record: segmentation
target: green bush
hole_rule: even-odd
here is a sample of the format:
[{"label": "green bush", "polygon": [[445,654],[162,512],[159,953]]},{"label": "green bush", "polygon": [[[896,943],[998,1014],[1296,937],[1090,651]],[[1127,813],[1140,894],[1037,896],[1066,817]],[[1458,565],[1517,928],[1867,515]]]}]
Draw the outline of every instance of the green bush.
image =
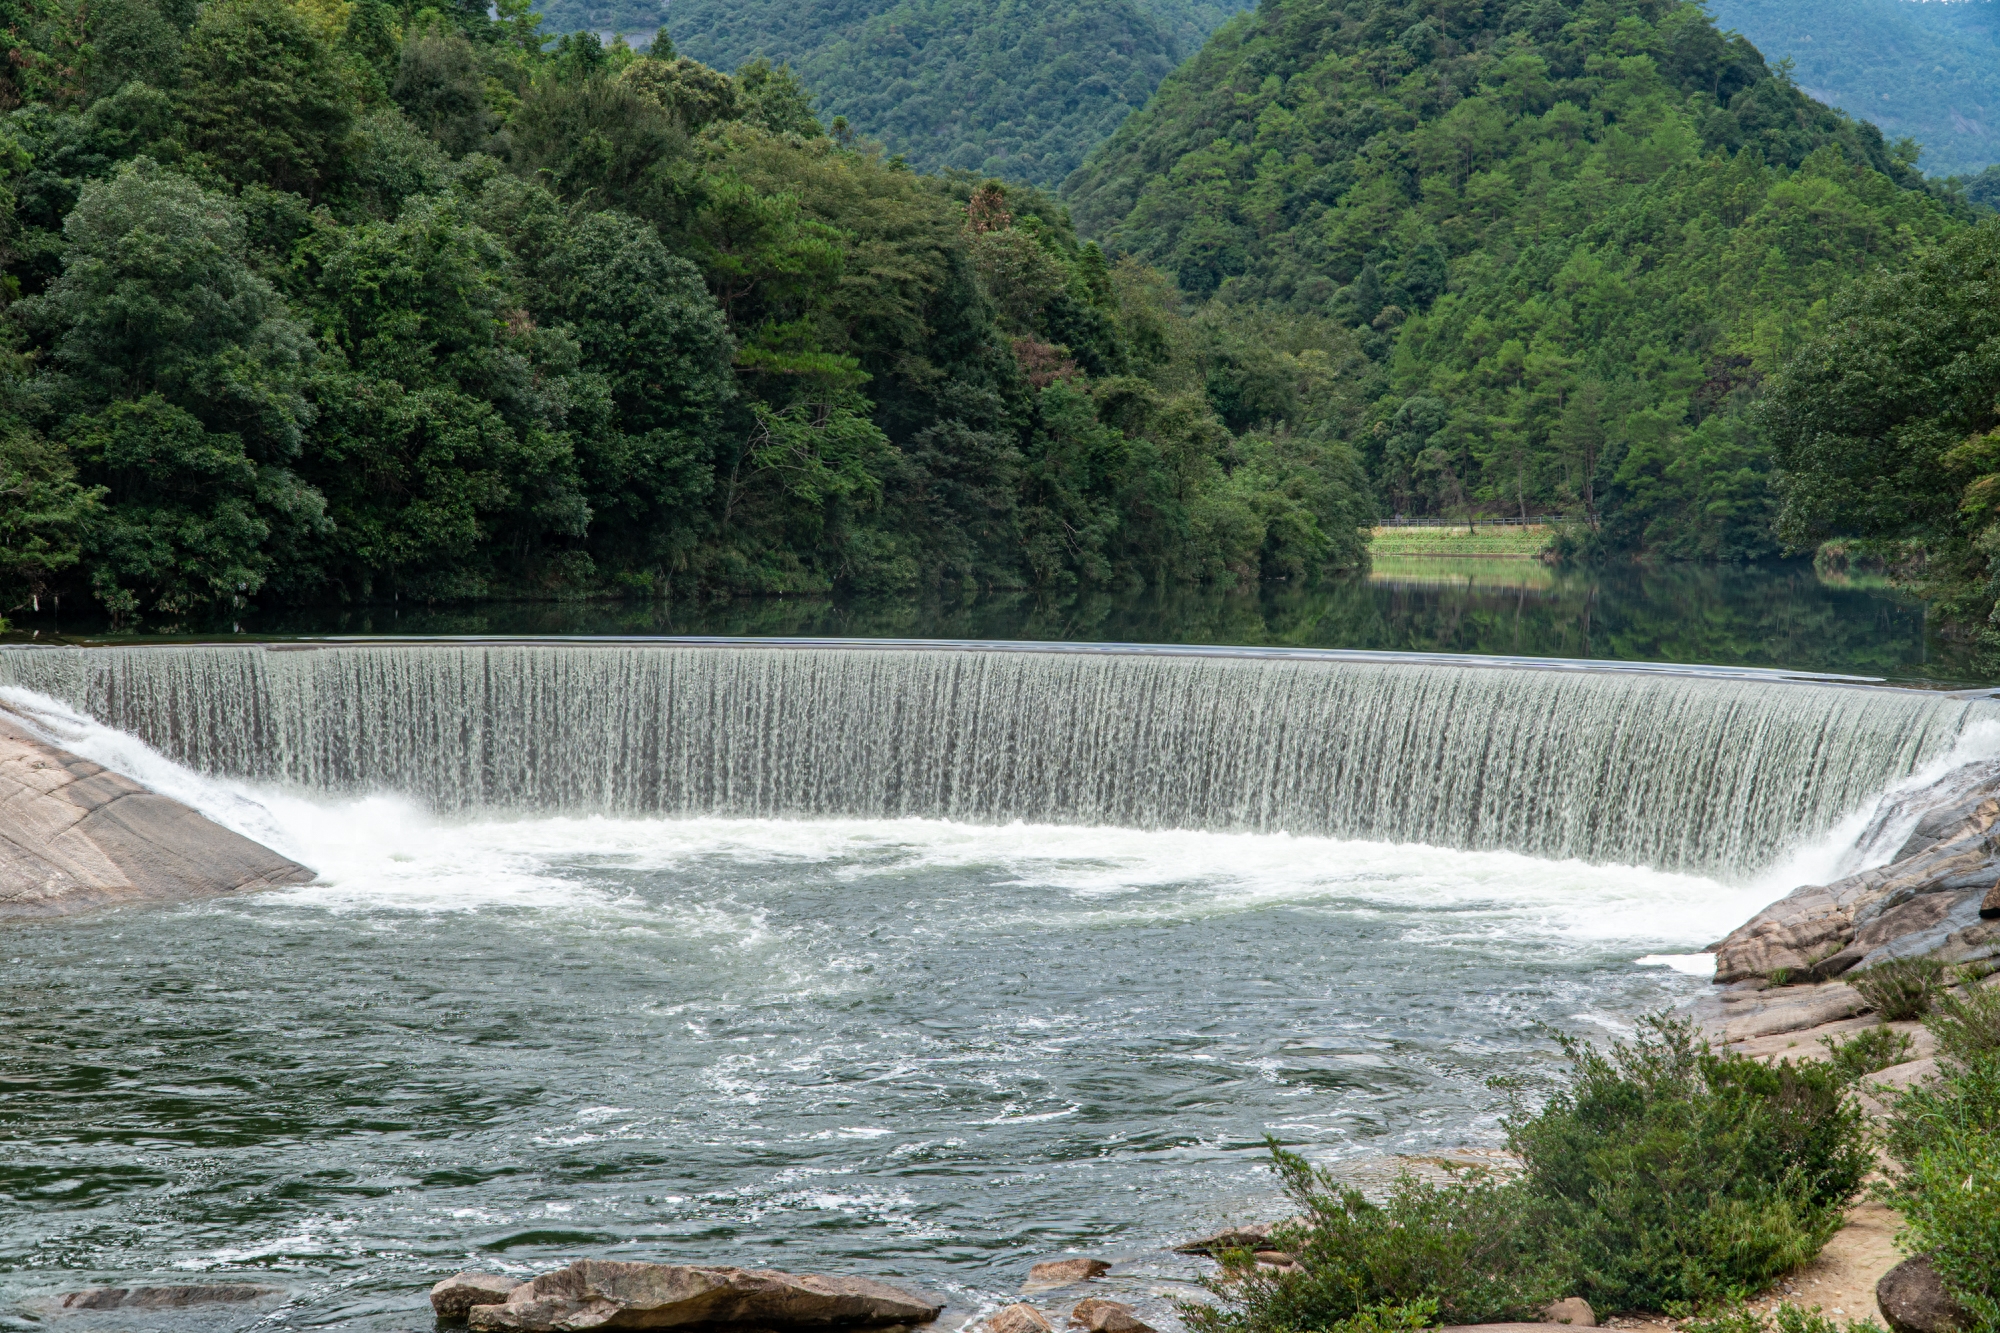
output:
[{"label": "green bush", "polygon": [[1940,1055],[1949,1060],[1964,1062],[1980,1055],[2000,1053],[2000,987],[1968,985],[1958,992],[1944,992],[1935,998],[1927,1026],[1936,1038]]},{"label": "green bush", "polygon": [[[1820,1306],[1805,1308],[1783,1302],[1767,1315],[1740,1302],[1731,1302],[1691,1317],[1681,1314],[1679,1325],[1680,1333],[1841,1333],[1841,1327],[1823,1313]],[[1850,1322],[1846,1325],[1847,1333],[1886,1333],[1872,1318]]]},{"label": "green bush", "polygon": [[1891,960],[1849,975],[1848,980],[1872,1009],[1888,1022],[1920,1018],[1927,1014],[1944,984],[1943,964],[1931,958],[1905,958]]},{"label": "green bush", "polygon": [[1878,1026],[1863,1030],[1845,1042],[1837,1042],[1831,1037],[1822,1038],[1819,1043],[1829,1051],[1828,1062],[1847,1081],[1853,1082],[1869,1074],[1908,1061],[1913,1047],[1910,1038],[1885,1026]]},{"label": "green bush", "polygon": [[1664,1308],[1670,1301],[1707,1303],[1750,1293],[1815,1255],[1840,1225],[1870,1163],[1862,1112],[1845,1096],[1846,1078],[1827,1064],[1766,1065],[1740,1055],[1709,1053],[1689,1022],[1658,1015],[1642,1020],[1638,1036],[1603,1055],[1584,1043],[1566,1042],[1572,1065],[1570,1081],[1538,1114],[1509,1123],[1512,1144],[1525,1160],[1525,1190],[1548,1207],[1549,1244],[1574,1256],[1578,1289],[1599,1308]]},{"label": "green bush", "polygon": [[[1846,1093],[1851,1077],[1830,1063],[1765,1065],[1739,1055],[1710,1053],[1688,1022],[1658,1015],[1645,1018],[1636,1039],[1601,1053],[1585,1043],[1567,1041],[1568,1083],[1538,1112],[1509,1119],[1509,1143],[1524,1163],[1519,1179],[1430,1185],[1405,1176],[1379,1205],[1273,1144],[1274,1161],[1299,1218],[1274,1234],[1271,1244],[1298,1255],[1295,1270],[1259,1269],[1248,1252],[1224,1256],[1224,1274],[1206,1285],[1220,1305],[1187,1304],[1182,1311],[1192,1333],[1303,1333],[1432,1301],[1446,1324],[1529,1319],[1550,1299],[1580,1293],[1601,1311],[1737,1301],[1815,1255],[1838,1228],[1872,1161],[1862,1114]],[[1815,1327],[1781,1325],[1778,1333],[1825,1333]]]},{"label": "green bush", "polygon": [[1888,1126],[1888,1147],[1897,1167],[1883,1197],[1902,1214],[1905,1229],[1899,1241],[1912,1252],[1928,1254],[1947,1286],[1972,1317],[1975,1333],[2000,1333],[2000,991],[1969,986],[1959,995],[1941,995],[1927,1024],[1939,1043],[1941,1077],[1912,1087],[1897,1097]]},{"label": "green bush", "polygon": [[1270,1244],[1297,1256],[1297,1272],[1259,1268],[1247,1251],[1223,1255],[1223,1274],[1205,1284],[1223,1305],[1187,1302],[1182,1310],[1191,1333],[1289,1333],[1293,1330],[1322,1330],[1426,1303],[1450,1325],[1532,1319],[1547,1303],[1563,1295],[1561,1268],[1542,1251],[1537,1206],[1515,1185],[1482,1180],[1432,1186],[1405,1174],[1397,1180],[1384,1204],[1377,1205],[1272,1142],[1273,1160],[1298,1217],[1273,1233]]}]

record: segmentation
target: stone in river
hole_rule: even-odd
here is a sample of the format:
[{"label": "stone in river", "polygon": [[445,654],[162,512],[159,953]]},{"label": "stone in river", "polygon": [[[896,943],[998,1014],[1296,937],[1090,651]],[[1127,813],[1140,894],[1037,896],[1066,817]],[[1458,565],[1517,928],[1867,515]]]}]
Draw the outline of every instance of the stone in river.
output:
[{"label": "stone in river", "polygon": [[521,1285],[521,1279],[468,1270],[441,1280],[431,1289],[430,1298],[435,1314],[444,1319],[465,1318],[473,1306],[504,1303],[515,1287]]},{"label": "stone in river", "polygon": [[1971,1318],[1945,1288],[1927,1256],[1919,1255],[1902,1262],[1882,1277],[1877,1286],[1877,1303],[1886,1321],[1896,1333],[1953,1333],[1971,1327]]},{"label": "stone in river", "polygon": [[1217,1257],[1229,1250],[1256,1250],[1269,1248],[1268,1240],[1277,1223],[1260,1223],[1227,1229],[1177,1247],[1174,1252],[1184,1254],[1201,1254]]},{"label": "stone in river", "polygon": [[1572,1297],[1555,1302],[1544,1311],[1544,1320],[1549,1323],[1564,1324],[1579,1328],[1597,1328],[1597,1321],[1594,1311],[1587,1301],[1579,1297]]},{"label": "stone in river", "polygon": [[1151,1327],[1138,1319],[1132,1306],[1121,1302],[1100,1298],[1091,1298],[1081,1302],[1071,1311],[1070,1322],[1081,1325],[1090,1333],[1156,1333]]},{"label": "stone in river", "polygon": [[1089,1258],[1076,1258],[1039,1263],[1033,1266],[1023,1287],[1024,1291],[1045,1290],[1083,1282],[1109,1271],[1111,1266],[1108,1262]]},{"label": "stone in river", "polygon": [[1003,1308],[983,1321],[987,1333],[1053,1333],[1052,1326],[1043,1314],[1033,1306],[1025,1303],[1015,1303]]},{"label": "stone in river", "polygon": [[696,1325],[743,1325],[765,1330],[923,1323],[936,1319],[943,1302],[868,1279],[789,1274],[775,1271],[581,1259],[567,1267],[515,1287],[503,1304],[474,1305],[468,1313],[473,1330],[507,1330],[522,1333],[560,1333],[593,1328],[660,1329]]},{"label": "stone in river", "polygon": [[66,1294],[59,1301],[59,1308],[69,1310],[151,1309],[171,1309],[204,1304],[251,1302],[282,1293],[282,1288],[249,1284],[189,1284],[171,1286],[99,1287]]}]

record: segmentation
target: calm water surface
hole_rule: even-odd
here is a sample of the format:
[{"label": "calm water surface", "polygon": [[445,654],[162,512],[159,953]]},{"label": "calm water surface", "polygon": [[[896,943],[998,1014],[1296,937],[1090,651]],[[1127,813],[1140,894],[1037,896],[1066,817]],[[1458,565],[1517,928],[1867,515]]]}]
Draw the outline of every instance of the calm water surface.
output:
[{"label": "calm water surface", "polygon": [[[148,634],[318,635],[323,634],[679,634],[963,638],[1267,645],[1721,664],[1867,675],[1909,683],[2000,684],[2000,657],[1939,638],[1921,603],[1874,579],[1822,578],[1806,561],[1743,567],[1679,566],[1557,570],[1530,560],[1381,557],[1367,577],[1309,587],[1272,583],[1238,591],[1193,588],[1052,595],[1008,593],[923,599],[765,598],[670,604],[492,603],[453,607],[388,606],[261,613],[222,623],[141,625]],[[20,633],[99,635],[108,630],[102,622],[47,616],[19,620]]]}]

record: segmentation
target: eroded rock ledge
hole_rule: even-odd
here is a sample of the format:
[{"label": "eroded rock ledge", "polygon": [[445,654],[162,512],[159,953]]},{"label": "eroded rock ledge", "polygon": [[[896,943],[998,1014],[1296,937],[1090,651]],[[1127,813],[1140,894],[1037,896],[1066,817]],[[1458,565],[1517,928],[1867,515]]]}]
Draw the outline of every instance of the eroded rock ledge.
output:
[{"label": "eroded rock ledge", "polygon": [[1877,829],[1924,812],[1890,864],[1824,885],[1806,885],[1767,907],[1717,945],[1716,982],[1726,984],[1787,973],[1795,980],[1829,981],[1853,969],[1903,957],[1931,956],[1950,964],[1975,963],[2000,956],[2000,774],[2000,764],[1987,763],[1962,767],[1927,788],[1908,794],[1877,816]]},{"label": "eroded rock ledge", "polygon": [[0,918],[52,916],[140,902],[165,903],[312,881],[315,872],[218,825],[182,803],[149,791],[127,778],[40,741],[0,708]]}]

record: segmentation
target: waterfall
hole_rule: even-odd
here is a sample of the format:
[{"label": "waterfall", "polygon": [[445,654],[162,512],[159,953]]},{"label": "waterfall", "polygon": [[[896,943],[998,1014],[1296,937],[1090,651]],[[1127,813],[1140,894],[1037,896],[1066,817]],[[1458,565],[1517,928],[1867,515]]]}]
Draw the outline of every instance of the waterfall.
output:
[{"label": "waterfall", "polygon": [[0,683],[48,693],[200,770],[327,791],[398,790],[445,810],[937,818],[1281,832],[1513,851],[1715,873],[1746,873],[1829,828],[1951,745],[1971,719],[2000,716],[1990,701],[1829,683],[1637,670],[1572,670],[1335,654],[1068,650],[1059,645],[752,645],[670,641],[579,643],[418,642],[0,649]]}]

